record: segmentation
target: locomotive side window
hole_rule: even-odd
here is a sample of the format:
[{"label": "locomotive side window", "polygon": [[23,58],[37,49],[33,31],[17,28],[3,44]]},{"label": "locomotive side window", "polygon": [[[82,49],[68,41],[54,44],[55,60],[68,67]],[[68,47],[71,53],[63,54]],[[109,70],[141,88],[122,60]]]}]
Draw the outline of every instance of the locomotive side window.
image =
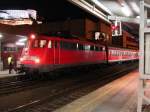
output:
[{"label": "locomotive side window", "polygon": [[91,45],[90,50],[94,51],[95,50],[95,46]]},{"label": "locomotive side window", "polygon": [[99,51],[99,47],[97,46],[95,46],[95,51]]},{"label": "locomotive side window", "polygon": [[52,41],[50,40],[48,44],[48,48],[52,48]]},{"label": "locomotive side window", "polygon": [[71,43],[71,49],[76,50],[77,48],[77,47],[76,43]]},{"label": "locomotive side window", "polygon": [[96,51],[103,51],[103,47],[97,47],[96,45],[95,50]]},{"label": "locomotive side window", "polygon": [[45,40],[40,40],[40,48],[44,48],[46,45],[47,41]]},{"label": "locomotive side window", "polygon": [[80,50],[84,50],[83,47],[83,45],[82,44],[78,44],[78,49]]},{"label": "locomotive side window", "polygon": [[99,51],[103,51],[103,47],[100,47]]},{"label": "locomotive side window", "polygon": [[65,49],[72,50],[76,50],[77,48],[77,44],[75,43],[67,42],[61,41],[60,44],[60,48]]},{"label": "locomotive side window", "polygon": [[55,41],[55,48],[57,48],[57,41]]},{"label": "locomotive side window", "polygon": [[90,50],[90,45],[85,45],[84,48],[86,50]]},{"label": "locomotive side window", "polygon": [[76,46],[78,50],[79,47],[79,44],[77,42]]}]

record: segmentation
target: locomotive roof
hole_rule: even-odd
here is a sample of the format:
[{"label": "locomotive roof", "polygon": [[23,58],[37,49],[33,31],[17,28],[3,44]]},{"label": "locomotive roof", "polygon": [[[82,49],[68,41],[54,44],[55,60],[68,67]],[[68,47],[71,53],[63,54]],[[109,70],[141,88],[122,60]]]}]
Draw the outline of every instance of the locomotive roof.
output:
[{"label": "locomotive roof", "polygon": [[[57,39],[61,39],[69,41],[74,41],[75,39],[75,41],[87,43],[100,45],[101,46],[106,46],[104,45],[103,45],[97,42],[97,41],[85,39],[86,38],[82,38],[78,36],[74,35],[67,31],[60,31],[56,32],[52,32],[37,34],[41,36],[46,36],[48,39],[48,37]],[[113,46],[109,46],[107,47],[122,49],[130,50],[134,50],[136,49],[122,48],[124,47]]]},{"label": "locomotive roof", "polygon": [[48,38],[49,37],[50,38],[61,39],[67,41],[75,41],[87,43],[100,45],[101,46],[105,46],[96,42],[97,41],[90,40],[83,38],[80,37],[72,34],[69,32],[64,31],[62,32],[52,32],[37,34],[40,36],[44,36]]},{"label": "locomotive roof", "polygon": [[53,37],[57,37],[67,39],[75,39],[79,40],[79,37],[70,33],[71,32],[64,31],[61,31],[57,32],[50,32],[38,34],[41,35]]}]

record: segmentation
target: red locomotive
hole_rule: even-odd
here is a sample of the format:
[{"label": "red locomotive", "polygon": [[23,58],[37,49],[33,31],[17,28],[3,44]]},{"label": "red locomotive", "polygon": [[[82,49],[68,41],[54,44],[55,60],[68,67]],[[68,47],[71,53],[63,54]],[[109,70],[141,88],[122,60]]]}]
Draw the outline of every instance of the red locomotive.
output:
[{"label": "red locomotive", "polygon": [[59,35],[55,36],[37,35],[31,35],[28,41],[26,46],[23,50],[22,55],[20,59],[21,65],[23,65],[23,69],[26,71],[30,71],[47,72],[55,69],[67,67],[80,65],[91,64],[111,62],[126,61],[133,60],[137,60],[138,58],[138,51],[134,50],[125,49],[110,47],[107,48],[103,45],[96,44],[92,42],[82,41],[78,39],[75,38],[71,39],[67,39],[63,38]]}]

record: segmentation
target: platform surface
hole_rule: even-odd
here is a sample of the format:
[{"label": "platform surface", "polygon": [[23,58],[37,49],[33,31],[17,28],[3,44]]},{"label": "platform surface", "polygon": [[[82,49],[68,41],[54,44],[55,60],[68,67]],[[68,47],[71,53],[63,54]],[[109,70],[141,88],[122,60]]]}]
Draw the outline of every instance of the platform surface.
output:
[{"label": "platform surface", "polygon": [[67,105],[55,111],[56,112],[136,112],[137,102],[137,93],[138,77],[139,75],[138,70],[136,70],[132,72],[127,74],[127,75],[120,78],[106,85],[87,95],[82,97]]},{"label": "platform surface", "polygon": [[4,71],[0,71],[0,78],[12,77],[13,76],[18,76],[20,74],[18,74],[14,71],[13,70],[11,74],[9,74],[9,70],[2,70]]}]

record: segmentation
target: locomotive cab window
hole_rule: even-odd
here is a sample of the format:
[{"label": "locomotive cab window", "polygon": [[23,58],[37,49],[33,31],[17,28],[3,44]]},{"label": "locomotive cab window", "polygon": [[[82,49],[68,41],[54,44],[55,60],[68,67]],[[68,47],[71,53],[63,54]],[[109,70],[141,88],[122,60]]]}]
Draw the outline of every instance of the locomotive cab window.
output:
[{"label": "locomotive cab window", "polygon": [[41,40],[34,40],[32,44],[33,48],[42,48],[46,47],[47,41],[48,40],[43,40],[45,39]]}]

